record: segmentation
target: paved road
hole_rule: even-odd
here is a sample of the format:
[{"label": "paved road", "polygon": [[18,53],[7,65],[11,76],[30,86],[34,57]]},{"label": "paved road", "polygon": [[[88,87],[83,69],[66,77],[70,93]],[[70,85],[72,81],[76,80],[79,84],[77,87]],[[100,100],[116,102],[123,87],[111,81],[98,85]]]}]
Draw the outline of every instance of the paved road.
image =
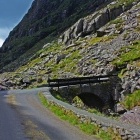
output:
[{"label": "paved road", "polygon": [[20,122],[20,118],[19,120],[17,113],[15,113],[15,111],[9,107],[9,106],[6,102],[5,94],[0,94],[0,140],[26,140],[26,136],[25,138],[23,131],[23,127]]},{"label": "paved road", "polygon": [[42,106],[39,100],[37,95],[38,91],[46,91],[49,89],[47,88],[40,88],[42,89],[26,90],[20,90],[6,91],[0,92],[0,140],[26,140],[30,139],[39,140],[95,140],[95,138],[91,136],[88,136],[84,134],[75,127],[71,126],[66,122],[62,121],[55,116],[48,110]]}]

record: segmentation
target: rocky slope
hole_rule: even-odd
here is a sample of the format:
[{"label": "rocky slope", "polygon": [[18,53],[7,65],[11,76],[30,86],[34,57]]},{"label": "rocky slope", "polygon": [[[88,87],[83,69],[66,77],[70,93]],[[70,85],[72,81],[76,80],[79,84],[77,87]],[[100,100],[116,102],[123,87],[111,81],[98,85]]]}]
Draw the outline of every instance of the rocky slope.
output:
[{"label": "rocky slope", "polygon": [[[55,38],[66,29],[76,22],[78,19],[95,11],[95,9],[101,5],[106,1],[104,0],[87,0],[89,1],[81,0],[51,0],[53,1],[47,0],[35,0],[32,5],[28,12],[21,21],[10,33],[8,37],[1,48],[0,49],[0,67],[1,71],[9,71],[14,70],[19,66],[27,62],[29,57],[34,54],[37,50],[41,49],[41,45],[53,40]],[[4,67],[7,65],[14,61],[14,60],[17,62],[16,67],[10,67],[12,66]]]},{"label": "rocky slope", "polygon": [[[48,76],[52,78],[63,77],[68,77],[92,75],[99,75],[112,74],[117,73],[122,80],[120,90],[120,95],[119,99],[120,103],[118,103],[117,108],[118,113],[133,109],[131,108],[127,109],[123,104],[128,94],[132,94],[140,90],[140,1],[131,1],[131,3],[121,3],[124,1],[121,0],[117,2],[115,1],[110,3],[105,7],[101,7],[101,9],[96,9],[96,12],[89,15],[80,19],[63,33],[61,35],[57,41],[43,45],[39,45],[42,49],[28,59],[28,63],[19,68],[14,72],[7,73],[3,73],[0,77],[1,88],[22,88],[38,86],[42,86],[46,84],[46,80]],[[133,115],[133,118],[136,118],[140,117],[138,104],[140,101],[137,97],[138,103],[133,106],[134,107],[133,111],[129,111],[122,116],[122,121],[129,122],[129,118]],[[6,70],[10,68],[16,68],[17,63],[22,63],[26,57],[21,57],[17,60],[4,67]],[[137,120],[132,122],[137,123]],[[132,99],[130,102],[134,102]]]}]

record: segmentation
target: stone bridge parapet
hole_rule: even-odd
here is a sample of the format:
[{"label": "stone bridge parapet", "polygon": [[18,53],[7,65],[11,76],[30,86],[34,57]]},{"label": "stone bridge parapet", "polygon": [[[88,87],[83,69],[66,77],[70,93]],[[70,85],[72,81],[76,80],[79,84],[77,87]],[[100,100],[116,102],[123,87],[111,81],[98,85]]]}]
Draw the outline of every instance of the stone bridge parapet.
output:
[{"label": "stone bridge parapet", "polygon": [[58,90],[61,96],[66,98],[69,99],[70,102],[72,102],[72,100],[75,96],[79,96],[86,104],[87,105],[91,107],[94,107],[102,111],[102,108],[107,107],[107,109],[111,109],[112,111],[116,112],[116,104],[119,100],[119,92],[120,88],[119,85],[120,81],[119,78],[112,76],[114,77],[109,77],[109,79],[104,81],[99,81],[96,83],[79,84],[73,85],[61,86],[54,89]]}]

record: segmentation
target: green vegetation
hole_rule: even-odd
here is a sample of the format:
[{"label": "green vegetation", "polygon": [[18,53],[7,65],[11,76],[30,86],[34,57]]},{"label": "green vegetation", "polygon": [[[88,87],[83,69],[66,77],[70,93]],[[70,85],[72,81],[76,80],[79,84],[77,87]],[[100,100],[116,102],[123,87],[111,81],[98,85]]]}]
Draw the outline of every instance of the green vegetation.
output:
[{"label": "green vegetation", "polygon": [[[79,98],[81,97],[75,96],[74,92],[75,94],[77,92],[76,89],[72,88],[70,90],[69,88],[70,95],[69,93],[69,97],[65,98],[67,97],[62,96],[63,94],[62,92],[62,94],[59,92],[55,90],[51,90],[51,94],[57,99],[67,103],[71,103],[71,102],[75,104],[77,106],[75,107],[82,108],[85,106],[85,105],[81,99]],[[103,114],[98,110],[94,108],[88,108],[87,110],[88,112],[102,116],[105,116],[105,114]],[[114,116],[113,118],[115,118]]]},{"label": "green vegetation", "polygon": [[119,0],[114,4],[109,7],[112,8],[117,8],[122,5],[126,6],[130,5],[134,2],[139,1],[137,0]]},{"label": "green vegetation", "polygon": [[65,98],[61,96],[59,92],[55,90],[51,90],[51,93],[55,98],[64,102],[68,102],[66,98],[65,100]]},{"label": "green vegetation", "polygon": [[91,38],[88,42],[89,45],[93,45],[101,41],[102,39],[102,37],[93,37],[95,38]]},{"label": "green vegetation", "polygon": [[117,65],[119,67],[126,64],[136,60],[140,59],[140,41],[137,41],[133,42],[133,45],[125,47],[122,48],[119,52],[121,53],[120,56],[113,61],[113,64]]},{"label": "green vegetation", "polygon": [[138,1],[136,0],[118,0],[119,5],[120,4],[129,5],[133,3],[134,1]]},{"label": "green vegetation", "polygon": [[75,96],[72,101],[76,106],[76,107],[81,108],[83,108],[85,105],[81,99],[77,96]]},{"label": "green vegetation", "polygon": [[110,41],[115,38],[115,35],[110,35],[112,36],[108,36],[98,37],[94,37],[87,41],[88,42],[88,46],[93,45],[100,42],[105,42]]},{"label": "green vegetation", "polygon": [[93,109],[89,108],[87,111],[91,113],[98,114],[96,115],[104,116],[101,112],[96,109],[92,108]]},{"label": "green vegetation", "polygon": [[134,107],[136,106],[140,106],[140,90],[135,91],[133,94],[127,96],[123,102],[120,104],[123,104],[126,109],[130,110]]},{"label": "green vegetation", "polygon": [[126,70],[127,71],[126,67],[125,69],[122,69],[118,76],[120,77],[118,78],[123,78],[125,74]]},{"label": "green vegetation", "polygon": [[108,130],[108,132],[106,132],[98,127],[97,125],[92,123],[92,125],[90,119],[84,122],[81,122],[77,116],[71,111],[70,110],[66,110],[62,107],[58,106],[51,102],[48,102],[48,101],[45,96],[41,93],[38,94],[38,95],[43,105],[48,108],[56,115],[60,118],[67,121],[71,124],[77,127],[81,130],[90,135],[97,135],[95,136],[99,137],[103,140],[113,140],[113,139],[117,140],[121,140],[120,135],[119,137],[119,133],[114,133],[110,127]]},{"label": "green vegetation", "polygon": [[116,24],[116,29],[119,31],[121,31],[123,27],[123,22],[122,18],[117,18],[117,19],[110,21],[109,25],[110,24]]},{"label": "green vegetation", "polygon": [[[24,64],[25,64],[29,61],[30,57],[34,55],[37,51],[41,49],[43,45],[54,40],[67,29],[75,23],[79,19],[88,15],[93,12],[94,8],[100,5],[100,2],[91,0],[86,1],[84,0],[79,1],[71,0],[59,1],[61,0],[53,0],[46,4],[41,4],[43,3],[39,2],[40,7],[36,8],[40,11],[39,14],[36,10],[35,4],[34,6],[33,4],[31,10],[29,10],[29,13],[27,13],[20,23],[14,28],[6,42],[3,46],[7,51],[6,52],[1,54],[0,57],[1,62],[0,63],[0,67],[3,68],[3,66],[5,71],[13,71]],[[34,18],[31,16],[35,13],[37,13]],[[48,9],[46,15],[46,9]],[[53,11],[51,7],[53,7]],[[36,11],[34,12],[32,13],[32,11]]]},{"label": "green vegetation", "polygon": [[114,20],[112,20],[108,23],[111,25],[112,24],[116,24],[123,23],[123,22],[122,18],[118,18]]}]

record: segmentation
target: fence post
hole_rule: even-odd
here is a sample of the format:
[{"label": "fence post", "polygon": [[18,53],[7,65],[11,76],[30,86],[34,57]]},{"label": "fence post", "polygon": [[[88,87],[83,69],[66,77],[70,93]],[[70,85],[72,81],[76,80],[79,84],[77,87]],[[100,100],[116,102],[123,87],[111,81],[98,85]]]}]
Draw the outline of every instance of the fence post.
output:
[{"label": "fence post", "polygon": [[91,92],[91,82],[90,81],[91,81],[89,77],[89,84],[90,90]]},{"label": "fence post", "polygon": [[58,81],[58,92],[59,90],[59,79]]},{"label": "fence post", "polygon": [[81,78],[80,80],[80,90],[82,94],[82,89]]}]

